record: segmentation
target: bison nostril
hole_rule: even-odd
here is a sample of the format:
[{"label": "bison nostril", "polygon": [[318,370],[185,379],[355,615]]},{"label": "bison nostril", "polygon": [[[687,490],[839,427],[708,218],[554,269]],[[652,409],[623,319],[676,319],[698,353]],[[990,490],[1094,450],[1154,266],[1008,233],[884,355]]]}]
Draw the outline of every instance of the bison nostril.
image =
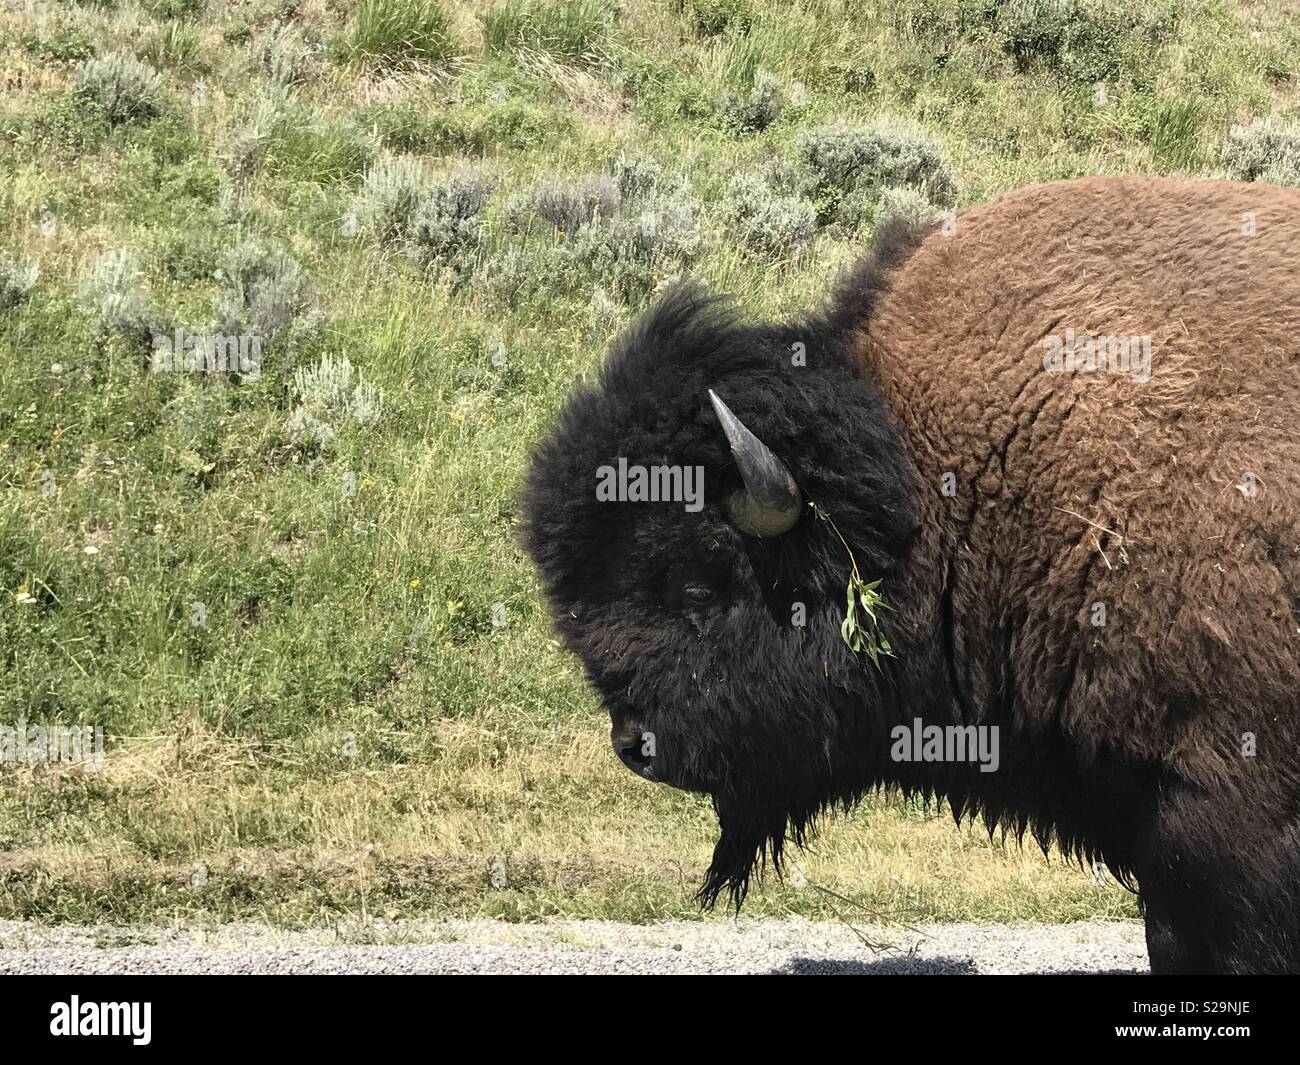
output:
[{"label": "bison nostril", "polygon": [[644,729],[640,724],[624,714],[614,714],[611,735],[611,744],[620,761],[631,770],[644,778],[652,780],[657,779],[653,769],[654,747],[654,735]]}]

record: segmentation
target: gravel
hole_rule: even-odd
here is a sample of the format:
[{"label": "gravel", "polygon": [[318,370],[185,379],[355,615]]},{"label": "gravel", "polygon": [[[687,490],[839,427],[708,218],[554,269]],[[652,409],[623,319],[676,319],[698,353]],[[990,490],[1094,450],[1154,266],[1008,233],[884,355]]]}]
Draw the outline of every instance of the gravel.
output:
[{"label": "gravel", "polygon": [[384,921],[305,931],[284,931],[256,925],[226,925],[212,929],[70,928],[0,921],[0,974],[358,974],[920,974],[1135,973],[1148,971],[1142,924],[1131,921],[998,925],[977,924],[927,925],[910,930],[788,920],[742,919],[633,925],[602,921],[566,920],[527,925],[480,919],[413,923]]}]

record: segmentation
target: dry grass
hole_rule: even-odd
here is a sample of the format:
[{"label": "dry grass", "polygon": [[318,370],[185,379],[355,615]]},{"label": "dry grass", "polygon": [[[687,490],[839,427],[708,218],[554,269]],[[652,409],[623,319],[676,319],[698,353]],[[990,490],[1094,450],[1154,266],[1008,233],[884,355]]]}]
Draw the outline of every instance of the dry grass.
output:
[{"label": "dry grass", "polygon": [[[91,922],[257,919],[293,925],[364,913],[401,917],[472,913],[528,920],[556,915],[643,919],[696,916],[692,894],[708,861],[716,826],[703,799],[644,786],[615,764],[600,726],[546,731],[527,743],[502,743],[521,729],[502,712],[470,720],[442,719],[419,738],[425,757],[402,764],[347,765],[322,735],[288,747],[237,742],[195,729],[183,737],[138,738],[113,751],[100,772],[25,770],[5,775],[6,798],[42,807],[52,841],[10,853],[0,868],[0,911],[8,916]],[[976,829],[956,829],[947,816],[871,802],[848,818],[835,819],[794,863],[786,884],[769,876],[748,902],[747,913],[835,917],[857,908],[901,922],[962,919],[1007,920],[1134,915],[1132,898],[1114,884],[1094,887],[1091,871],[989,839]],[[487,862],[504,858],[508,884],[492,887]],[[207,881],[193,880],[201,864]]]}]

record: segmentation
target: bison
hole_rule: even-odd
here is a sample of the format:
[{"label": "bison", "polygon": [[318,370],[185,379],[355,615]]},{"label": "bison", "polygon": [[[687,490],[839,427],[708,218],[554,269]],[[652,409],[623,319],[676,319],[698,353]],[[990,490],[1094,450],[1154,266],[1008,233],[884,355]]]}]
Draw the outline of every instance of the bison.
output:
[{"label": "bison", "polygon": [[[1153,972],[1278,972],[1300,967],[1300,189],[1137,177],[1076,179],[1027,187],[928,226],[886,226],[822,309],[788,324],[751,324],[726,300],[687,283],[672,290],[619,340],[593,386],[579,386],[534,454],[524,493],[523,545],[536,563],[558,629],[610,713],[614,753],[640,777],[712,796],[721,831],[700,895],[709,906],[726,890],[739,908],[754,872],[805,840],[819,818],[878,790],[947,801],[954,815],[1105,867],[1138,893]],[[995,737],[996,765],[905,740],[910,728]],[[700,472],[700,499],[671,498],[689,480],[662,471]]]}]

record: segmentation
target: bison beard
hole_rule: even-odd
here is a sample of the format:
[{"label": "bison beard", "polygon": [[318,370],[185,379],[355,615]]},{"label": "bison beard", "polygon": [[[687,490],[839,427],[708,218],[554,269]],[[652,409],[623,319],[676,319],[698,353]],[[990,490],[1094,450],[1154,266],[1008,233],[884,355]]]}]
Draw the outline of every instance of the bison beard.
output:
[{"label": "bison beard", "polygon": [[819,792],[807,791],[802,801],[793,801],[788,797],[774,798],[770,790],[755,789],[748,792],[726,792],[713,794],[713,805],[719,821],[720,835],[702,885],[697,896],[704,906],[712,908],[723,893],[727,894],[736,911],[740,910],[756,869],[761,871],[769,860],[779,875],[783,870],[784,848],[787,838],[800,848],[813,830],[818,816],[827,805],[825,796]]},{"label": "bison beard", "polygon": [[[787,832],[788,814],[784,808],[765,803],[761,797],[726,794],[714,797],[714,808],[719,820],[720,835],[698,897],[705,906],[712,907],[724,891],[728,892],[738,912],[748,890],[750,879],[757,865],[765,863],[768,853],[779,872],[782,864],[784,841]],[[802,844],[804,832],[802,826],[796,826],[795,838]]]},{"label": "bison beard", "polygon": [[[756,871],[805,839],[819,816],[881,788],[946,801],[954,815],[1106,867],[1138,890],[1154,972],[1300,971],[1300,383],[1300,277],[1294,265],[1300,191],[1220,182],[1096,178],[1034,186],[964,212],[953,227],[887,231],[822,312],[790,325],[744,325],[728,305],[687,286],[671,292],[617,343],[595,387],[579,388],[533,455],[521,539],[537,564],[557,627],[611,713],[618,756],[642,776],[711,795],[722,831],[699,897],[708,905],[727,892],[739,906]],[[997,772],[949,762],[892,762],[890,728],[919,718],[929,726],[997,726],[1002,742]],[[704,504],[599,502],[595,471],[619,460],[704,469]],[[896,654],[874,666],[840,639],[851,553],[865,580],[879,579],[889,607],[879,622]],[[1044,364],[1044,343],[1079,336],[1142,338],[1142,373],[1076,359]],[[654,738],[646,760],[629,745],[644,734]],[[791,501],[815,502],[831,523]]]}]

